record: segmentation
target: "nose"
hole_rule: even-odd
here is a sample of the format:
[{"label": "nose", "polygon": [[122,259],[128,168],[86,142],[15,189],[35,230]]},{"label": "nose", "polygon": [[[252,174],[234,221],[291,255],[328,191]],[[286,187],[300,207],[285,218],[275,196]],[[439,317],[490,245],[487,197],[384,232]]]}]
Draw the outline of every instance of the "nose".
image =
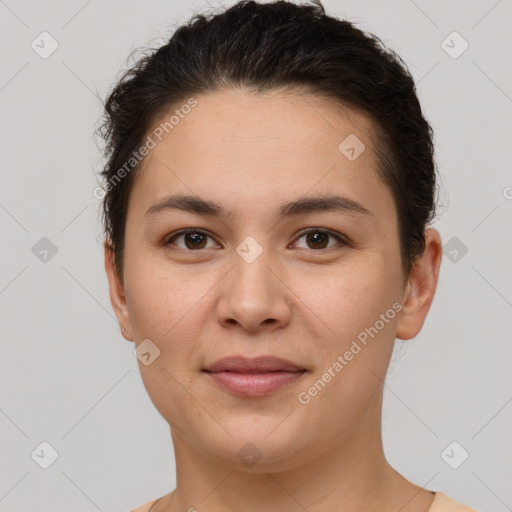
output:
[{"label": "nose", "polygon": [[283,281],[270,258],[264,254],[268,251],[264,251],[258,258],[250,263],[236,255],[233,268],[221,282],[220,296],[217,307],[217,317],[220,324],[225,327],[237,325],[248,331],[253,332],[263,329],[270,331],[283,327],[289,323],[292,314],[290,309],[292,292]]}]

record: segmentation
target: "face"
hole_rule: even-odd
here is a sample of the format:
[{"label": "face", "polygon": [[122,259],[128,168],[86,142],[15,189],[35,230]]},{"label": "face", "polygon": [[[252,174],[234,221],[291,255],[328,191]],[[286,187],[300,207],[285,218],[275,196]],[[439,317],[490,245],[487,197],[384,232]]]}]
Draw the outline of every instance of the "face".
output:
[{"label": "face", "polygon": [[[150,354],[146,363],[138,361],[143,381],[153,403],[171,427],[174,440],[228,466],[244,469],[239,450],[262,457],[250,471],[292,467],[336,447],[342,449],[360,428],[380,412],[380,392],[397,332],[404,337],[416,335],[427,311],[410,311],[404,304],[412,288],[402,274],[396,209],[390,190],[378,176],[370,119],[354,109],[335,109],[331,103],[315,96],[278,92],[258,97],[244,92],[226,91],[197,96],[197,105],[167,133],[146,158],[131,193],[126,221],[124,287],[113,273],[109,255],[106,259],[112,302],[127,337]],[[255,377],[233,372],[228,377],[203,371],[222,357],[249,357],[272,356],[287,360],[302,370]],[[192,200],[172,201],[178,196],[191,196]]]}]

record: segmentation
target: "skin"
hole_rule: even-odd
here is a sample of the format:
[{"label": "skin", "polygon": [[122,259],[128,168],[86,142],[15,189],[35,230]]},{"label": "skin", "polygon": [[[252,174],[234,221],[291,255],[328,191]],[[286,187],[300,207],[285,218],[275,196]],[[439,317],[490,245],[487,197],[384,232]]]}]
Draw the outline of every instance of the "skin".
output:
[{"label": "skin", "polygon": [[[115,273],[112,251],[105,243],[105,262],[111,301],[126,339],[138,345],[149,338],[161,352],[149,367],[138,361],[143,382],[156,408],[169,424],[176,458],[177,489],[157,501],[151,512],[196,510],[257,512],[264,510],[323,512],[328,511],[427,512],[435,495],[411,483],[395,471],[385,460],[381,435],[382,390],[395,338],[412,339],[421,330],[435,293],[442,254],[440,235],[435,229],[426,229],[426,247],[409,276],[402,275],[396,209],[389,187],[379,178],[372,138],[373,123],[365,114],[350,108],[335,108],[329,100],[297,91],[277,91],[258,96],[244,91],[225,90],[196,97],[198,105],[147,155],[131,193],[127,215],[123,280]],[[218,359],[233,354],[250,356],[273,355],[291,360],[308,371],[294,383],[265,397],[239,397],[219,389],[201,369]],[[298,393],[311,387],[364,330],[397,302],[403,307],[306,406],[298,402]],[[276,213],[283,203],[305,197],[328,194],[342,195],[362,204],[371,214],[338,211],[314,212],[278,220]],[[228,217],[214,217],[170,209],[146,216],[148,208],[174,193],[191,194],[217,203],[233,213]],[[350,162],[338,149],[339,143],[353,133],[367,146],[357,159]],[[255,238],[263,251],[252,264],[242,259],[235,249],[247,237]],[[250,468],[241,462],[236,453],[249,441],[262,453],[258,462]],[[323,242],[303,236],[303,229],[312,227],[348,238],[347,245],[330,236]],[[198,228],[210,236],[199,240],[173,235],[185,228]]]}]

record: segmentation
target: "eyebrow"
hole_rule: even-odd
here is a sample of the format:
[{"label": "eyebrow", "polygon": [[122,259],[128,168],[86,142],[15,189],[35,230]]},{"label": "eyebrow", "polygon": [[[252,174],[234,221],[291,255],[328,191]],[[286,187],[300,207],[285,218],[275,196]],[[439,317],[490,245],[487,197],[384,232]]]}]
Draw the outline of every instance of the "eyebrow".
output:
[{"label": "eyebrow", "polygon": [[[359,214],[371,216],[373,214],[359,202],[346,197],[335,195],[328,195],[324,196],[313,196],[301,198],[281,205],[278,211],[278,216],[280,219],[288,217],[315,213],[328,212],[335,212],[349,214]],[[165,210],[179,210],[195,214],[206,216],[229,218],[233,216],[232,212],[226,210],[220,205],[211,201],[196,196],[177,194],[166,197],[161,201],[151,206],[146,212],[146,216],[150,216]]]}]

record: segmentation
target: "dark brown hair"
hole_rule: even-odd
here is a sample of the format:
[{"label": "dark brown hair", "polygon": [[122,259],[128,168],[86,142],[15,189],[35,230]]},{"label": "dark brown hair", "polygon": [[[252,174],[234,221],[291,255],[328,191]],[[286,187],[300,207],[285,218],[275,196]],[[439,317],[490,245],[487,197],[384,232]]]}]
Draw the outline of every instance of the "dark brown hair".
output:
[{"label": "dark brown hair", "polygon": [[[107,240],[113,249],[118,277],[123,277],[123,252],[128,200],[140,165],[132,156],[142,144],[152,124],[174,106],[202,93],[228,88],[242,88],[258,93],[278,89],[300,87],[336,102],[362,110],[372,118],[377,133],[375,149],[378,157],[380,176],[392,192],[398,214],[400,246],[404,275],[408,276],[416,258],[423,252],[425,245],[424,230],[435,214],[436,176],[432,129],[423,115],[416,93],[415,85],[406,65],[396,53],[386,47],[378,37],[358,29],[350,22],[327,15],[320,0],[302,6],[283,0],[262,4],[250,0],[243,0],[216,15],[196,14],[188,23],[178,28],[166,44],[144,56],[126,71],[110,93],[105,103],[105,115],[98,131],[105,143],[106,164],[101,174],[107,187],[103,200],[103,221]],[[114,181],[124,167],[123,179]]]}]

